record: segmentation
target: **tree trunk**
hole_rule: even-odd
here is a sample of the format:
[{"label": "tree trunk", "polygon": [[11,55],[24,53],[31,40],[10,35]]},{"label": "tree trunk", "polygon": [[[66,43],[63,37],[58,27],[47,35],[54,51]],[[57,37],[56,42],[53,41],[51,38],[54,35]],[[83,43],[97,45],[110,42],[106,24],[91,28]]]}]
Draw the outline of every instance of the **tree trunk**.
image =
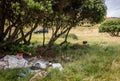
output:
[{"label": "tree trunk", "polygon": [[119,30],[116,34],[116,36],[119,36]]},{"label": "tree trunk", "polygon": [[67,43],[67,39],[70,31],[72,27],[70,27],[67,32],[65,38],[65,39],[61,44],[60,42],[60,46],[66,43]]},{"label": "tree trunk", "polygon": [[[51,38],[44,50],[41,51],[41,55],[42,55],[48,50],[49,50],[56,40],[62,35],[67,32],[69,28],[66,28],[65,30],[58,34],[56,33],[58,32],[55,32],[59,30],[54,30],[56,31],[53,33]],[[70,30],[69,29],[69,31],[70,31]]]},{"label": "tree trunk", "polygon": [[43,26],[43,48],[45,45],[45,31],[44,33],[45,29]]},{"label": "tree trunk", "polygon": [[3,0],[1,1],[0,12],[0,44],[4,39],[4,28],[6,16],[5,9],[5,0]]},{"label": "tree trunk", "polygon": [[36,23],[35,23],[33,28],[28,32],[23,36],[25,37],[22,37],[16,40],[15,43],[18,43],[25,39],[25,38],[31,34],[32,34],[32,33],[38,26],[39,21],[38,19]]},{"label": "tree trunk", "polygon": [[29,38],[27,42],[27,45],[31,44],[30,43],[30,41],[32,37],[32,31],[29,36]]}]

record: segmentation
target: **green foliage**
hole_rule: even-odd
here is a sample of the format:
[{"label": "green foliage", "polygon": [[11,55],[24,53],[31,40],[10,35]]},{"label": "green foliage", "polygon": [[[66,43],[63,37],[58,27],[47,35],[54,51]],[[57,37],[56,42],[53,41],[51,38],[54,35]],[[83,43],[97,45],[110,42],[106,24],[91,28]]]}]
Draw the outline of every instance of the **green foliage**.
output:
[{"label": "green foliage", "polygon": [[[0,75],[1,73],[0,78],[0,80],[3,81],[20,81],[18,80],[23,81],[29,81],[29,79],[33,76],[31,74],[27,74],[26,71],[26,69],[11,69],[9,70],[3,70],[5,71],[0,70]],[[21,72],[24,72],[26,76],[25,77],[19,78],[18,74]]]},{"label": "green foliage", "polygon": [[[106,7],[104,1],[105,0],[73,0],[62,0],[64,1],[58,0],[19,0],[4,0],[0,2],[0,15],[2,16],[0,20],[3,21],[1,25],[0,23],[1,30],[3,30],[0,34],[1,42],[5,44],[0,44],[0,48],[5,47],[3,46],[8,46],[11,44],[20,44],[21,41],[24,44],[29,44],[30,42],[32,32],[40,25],[44,28],[51,28],[52,30],[52,35],[48,43],[48,46],[51,47],[60,36],[68,32],[74,27],[81,21],[85,19],[87,19],[92,22],[89,23],[97,22],[95,23],[99,22],[104,19],[104,17],[106,13]],[[76,39],[78,38],[74,35],[69,36],[74,39]],[[30,27],[28,31],[24,32],[26,27]],[[7,20],[8,22],[4,21]],[[88,14],[85,13],[90,13]],[[8,23],[7,25],[5,24]],[[4,14],[5,12],[5,16]],[[11,31],[12,29],[12,33]],[[44,36],[46,35],[42,35]],[[44,38],[46,37],[42,37]],[[6,42],[7,40],[7,44]]]},{"label": "green foliage", "polygon": [[[33,31],[37,28],[38,24],[43,24],[44,19],[49,16],[49,15],[53,13],[52,6],[52,0],[36,0],[38,1],[34,0],[10,0],[12,1],[8,0],[4,0],[0,2],[0,15],[3,17],[0,17],[0,24],[1,30],[5,30],[1,32],[0,36],[1,40],[0,43],[2,42],[2,43],[4,42],[4,44],[2,45],[0,44],[0,49],[1,48],[5,47],[9,47],[10,45],[14,43],[14,45],[17,41],[17,45],[22,43],[23,44],[29,44],[31,39],[31,35]],[[29,27],[27,31],[28,32],[25,32],[27,27]],[[7,43],[5,43],[6,42],[7,40]],[[2,35],[3,34],[5,35]]]},{"label": "green foliage", "polygon": [[106,21],[100,25],[99,30],[99,32],[105,32],[109,33],[113,36],[119,36],[120,28],[120,20],[109,20],[107,21]]},{"label": "green foliage", "polygon": [[[85,47],[85,45],[81,45],[77,43],[75,44],[71,43],[67,42],[69,43],[66,43],[61,46],[56,46],[56,50],[53,51],[57,51],[57,53],[61,54],[62,52],[66,52],[67,55],[70,56],[68,55],[75,57],[81,55],[86,55],[88,52],[89,48],[90,47],[86,45]],[[75,50],[77,51],[74,51]],[[74,55],[73,56],[73,54],[74,54]]]},{"label": "green foliage", "polygon": [[[44,19],[43,22],[43,28],[46,27],[48,27],[52,29],[52,35],[48,43],[48,46],[51,47],[60,36],[63,35],[68,32],[68,34],[70,30],[77,25],[78,25],[79,22],[84,20],[86,19],[92,23],[97,23],[102,21],[103,19],[104,21],[104,17],[106,13],[106,7],[104,1],[104,0],[76,0],[72,1],[74,0],[66,0],[62,1],[58,0],[54,0],[56,1],[52,1],[52,7],[53,13],[51,14],[47,14]],[[74,35],[69,35],[71,36],[67,36],[74,39],[76,39],[78,38]],[[85,13],[90,13],[88,14]],[[94,7],[91,7],[92,6]],[[66,41],[66,38],[65,39]]]},{"label": "green foliage", "polygon": [[29,8],[33,9],[37,9],[39,11],[47,12],[52,13],[53,12],[52,9],[52,5],[51,0],[47,0],[43,1],[45,0],[38,2],[33,1],[35,0],[24,0],[27,4]]},{"label": "green foliage", "polygon": [[10,49],[10,51],[12,55],[16,55],[17,53],[28,52],[33,54],[34,52],[34,47],[30,47],[25,45],[19,46],[17,46],[13,45]]},{"label": "green foliage", "polygon": [[62,48],[60,49],[65,51],[66,50],[70,50],[73,46],[73,44],[68,42],[68,43],[63,44],[60,48]]},{"label": "green foliage", "polygon": [[[86,0],[84,1],[83,2],[83,12],[81,13],[82,17],[87,19],[90,20],[91,24],[92,23],[98,22],[96,23],[103,21],[104,19],[105,14],[106,16],[106,10],[107,8],[105,4],[105,0]],[[87,13],[90,13],[88,14],[86,14],[86,13],[87,10]],[[85,12],[84,13],[84,11],[85,11]]]}]

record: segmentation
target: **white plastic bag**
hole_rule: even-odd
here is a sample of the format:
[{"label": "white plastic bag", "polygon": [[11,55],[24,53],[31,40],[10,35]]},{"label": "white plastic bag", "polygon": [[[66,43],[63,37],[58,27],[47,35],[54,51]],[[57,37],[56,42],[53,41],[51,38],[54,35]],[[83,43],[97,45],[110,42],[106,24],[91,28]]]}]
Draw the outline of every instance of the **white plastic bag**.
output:
[{"label": "white plastic bag", "polygon": [[8,55],[4,57],[3,60],[4,61],[8,63],[8,67],[7,65],[6,68],[17,68],[28,67],[28,61],[21,57],[10,55],[12,56]]},{"label": "white plastic bag", "polygon": [[52,63],[52,68],[57,69],[59,69],[61,72],[63,69],[63,68],[61,64],[59,63]]},{"label": "white plastic bag", "polygon": [[7,63],[3,61],[0,61],[0,69],[4,69],[7,65]]}]

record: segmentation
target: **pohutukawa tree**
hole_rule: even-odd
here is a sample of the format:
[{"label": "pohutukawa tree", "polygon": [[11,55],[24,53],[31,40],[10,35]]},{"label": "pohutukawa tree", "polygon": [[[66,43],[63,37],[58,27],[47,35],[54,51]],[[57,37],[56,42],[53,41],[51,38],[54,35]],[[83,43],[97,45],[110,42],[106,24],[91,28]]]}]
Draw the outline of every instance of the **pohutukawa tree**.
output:
[{"label": "pohutukawa tree", "polygon": [[[52,11],[47,8],[53,9],[51,5],[48,5],[52,2],[48,0],[36,0],[38,1],[30,0],[1,0],[0,3],[0,48],[2,49],[4,47],[10,47],[12,45],[25,44],[29,44],[30,42],[30,38],[31,40],[32,33],[37,27],[39,23],[41,23],[44,18],[45,15],[49,13],[50,14],[51,12]],[[25,30],[28,26],[29,28],[29,30]]]},{"label": "pohutukawa tree", "polygon": [[[49,49],[54,43],[62,34],[66,34],[65,40],[59,44],[65,44],[63,43],[67,42],[67,37],[69,33],[69,31],[79,23],[85,19],[86,21],[86,19],[92,23],[96,23],[100,22],[105,19],[104,18],[106,14],[106,8],[104,0],[1,0],[0,3],[0,48],[5,47],[3,46],[8,46],[8,47],[13,44],[29,44],[30,42],[31,37],[32,33],[37,27],[39,25],[40,25],[44,28],[43,29],[47,28],[51,28],[52,30],[52,34],[47,46],[45,46],[46,49]],[[45,38],[45,34],[43,33],[44,38],[43,41],[43,46],[44,46]],[[29,31],[25,31],[26,26],[27,27],[29,27]]]},{"label": "pohutukawa tree", "polygon": [[65,40],[59,44],[61,45],[67,42],[67,37],[69,33],[69,31],[79,23],[82,21],[87,19],[90,23],[97,23],[103,21],[106,14],[106,7],[104,1],[105,0],[53,0],[52,3],[52,7],[53,13],[48,15],[45,19],[45,21],[48,23],[42,23],[45,24],[48,28],[49,26],[52,30],[52,35],[47,45],[47,48],[50,48],[53,44],[62,34],[66,34]]}]

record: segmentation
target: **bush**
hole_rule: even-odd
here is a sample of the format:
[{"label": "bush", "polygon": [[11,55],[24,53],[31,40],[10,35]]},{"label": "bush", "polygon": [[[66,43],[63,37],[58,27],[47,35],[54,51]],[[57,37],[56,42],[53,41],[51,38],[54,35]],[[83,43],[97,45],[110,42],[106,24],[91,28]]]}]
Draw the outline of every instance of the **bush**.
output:
[{"label": "bush", "polygon": [[18,53],[24,52],[28,52],[33,53],[34,52],[34,48],[33,47],[25,46],[27,45],[17,46],[13,45],[10,49],[11,53],[10,51],[10,54],[14,55]]},{"label": "bush", "polygon": [[74,39],[74,40],[78,40],[78,37],[74,34],[69,34],[68,37]]},{"label": "bush", "polygon": [[70,50],[73,46],[73,44],[69,42],[64,44],[63,44],[60,49],[63,51]]},{"label": "bush", "polygon": [[[73,35],[72,33],[68,35],[68,38],[75,39],[73,40],[78,40],[78,38],[74,33]],[[62,38],[65,38],[66,34],[64,34],[60,37]]]},{"label": "bush", "polygon": [[106,21],[100,25],[99,30],[99,32],[106,32],[111,34],[109,35],[115,36],[119,36],[120,28],[120,20],[110,20]]}]

